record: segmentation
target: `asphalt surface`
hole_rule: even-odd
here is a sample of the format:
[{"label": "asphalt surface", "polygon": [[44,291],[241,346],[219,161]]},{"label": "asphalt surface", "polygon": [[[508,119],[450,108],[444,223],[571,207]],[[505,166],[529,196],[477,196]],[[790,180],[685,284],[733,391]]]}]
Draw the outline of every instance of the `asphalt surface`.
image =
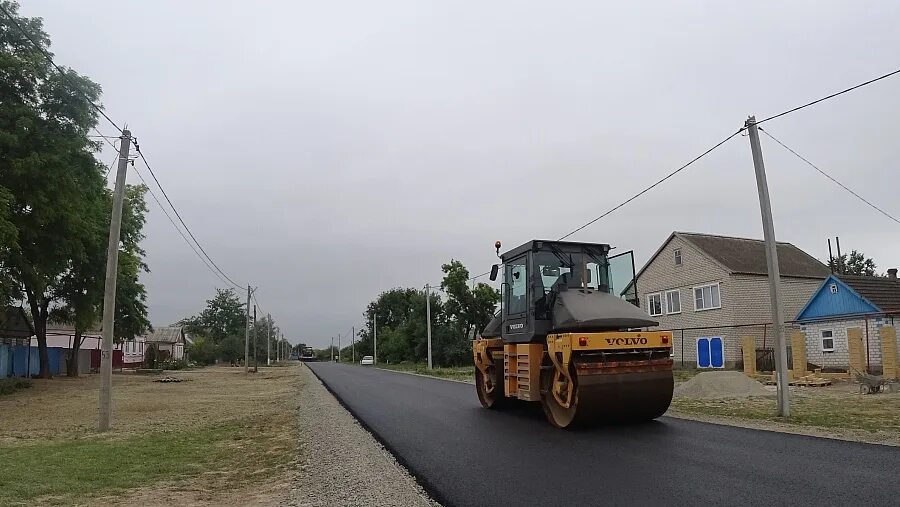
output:
[{"label": "asphalt surface", "polygon": [[521,505],[691,505],[701,504],[762,505],[776,503],[790,505],[900,505],[900,452],[899,448],[763,431],[668,418],[633,426],[611,426],[572,431],[554,429],[544,419],[539,404],[533,403],[505,412],[483,409],[476,399],[475,386],[344,364],[307,363],[333,394],[405,465],[432,496],[442,504],[458,506]]}]

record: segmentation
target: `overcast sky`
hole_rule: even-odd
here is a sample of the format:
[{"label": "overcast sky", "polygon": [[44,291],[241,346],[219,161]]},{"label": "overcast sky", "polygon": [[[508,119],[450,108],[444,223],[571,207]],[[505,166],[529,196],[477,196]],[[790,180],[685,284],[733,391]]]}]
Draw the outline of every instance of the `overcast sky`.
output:
[{"label": "overcast sky", "polygon": [[[500,238],[508,248],[532,238],[557,238],[640,190],[739,128],[748,115],[767,116],[898,68],[900,2],[644,2],[641,8],[630,2],[400,2],[27,0],[20,9],[23,15],[43,17],[57,60],[102,84],[105,109],[114,120],[129,125],[173,202],[209,254],[235,281],[259,286],[259,303],[278,321],[291,341],[326,346],[332,336],[362,325],[364,306],[382,290],[441,281],[440,265],[453,257],[462,260],[475,275],[494,263],[493,241]],[[572,238],[634,249],[639,266],[674,229],[758,238],[763,237],[748,139],[738,136],[691,168]],[[765,124],[774,135],[887,211],[899,215],[897,119],[900,115],[900,80],[898,76]],[[856,248],[875,258],[880,271],[899,264],[900,226],[872,210],[763,137],[777,237],[826,260],[826,237],[840,236],[843,250]],[[145,275],[153,324],[162,326],[199,311],[221,282],[204,267],[152,201],[145,244],[152,273]],[[101,156],[109,164],[115,155],[107,149]]]}]

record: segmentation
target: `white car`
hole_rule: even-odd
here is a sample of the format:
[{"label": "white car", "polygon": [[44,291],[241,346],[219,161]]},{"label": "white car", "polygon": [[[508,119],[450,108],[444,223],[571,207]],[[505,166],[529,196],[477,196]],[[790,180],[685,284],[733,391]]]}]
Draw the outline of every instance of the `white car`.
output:
[{"label": "white car", "polygon": [[374,365],[375,363],[373,356],[363,356],[360,362],[361,365]]}]

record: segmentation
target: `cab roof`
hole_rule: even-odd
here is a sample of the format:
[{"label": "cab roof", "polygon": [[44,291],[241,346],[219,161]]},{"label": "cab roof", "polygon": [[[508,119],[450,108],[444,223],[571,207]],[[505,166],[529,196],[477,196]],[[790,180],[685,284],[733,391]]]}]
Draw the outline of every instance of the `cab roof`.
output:
[{"label": "cab roof", "polygon": [[580,248],[585,246],[594,247],[605,247],[610,250],[610,245],[601,243],[576,242],[549,240],[540,240],[536,239],[527,242],[502,254],[501,259],[505,262],[509,259],[514,258],[529,251],[535,251],[543,249],[545,245],[552,244],[562,249],[571,248]]}]

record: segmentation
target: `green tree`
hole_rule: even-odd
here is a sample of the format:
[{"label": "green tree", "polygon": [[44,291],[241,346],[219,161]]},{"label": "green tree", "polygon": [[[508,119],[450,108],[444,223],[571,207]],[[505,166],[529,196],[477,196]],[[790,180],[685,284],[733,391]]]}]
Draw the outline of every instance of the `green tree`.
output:
[{"label": "green tree", "polygon": [[206,308],[198,315],[182,319],[179,324],[185,326],[185,331],[191,334],[197,334],[208,336],[216,344],[220,343],[228,337],[240,335],[243,340],[246,323],[246,306],[238,297],[234,289],[216,289],[216,295],[206,302]]},{"label": "green tree", "polygon": [[845,253],[838,257],[832,258],[829,262],[829,266],[833,272],[840,274],[870,276],[875,276],[876,272],[876,264],[872,258],[868,258],[863,253],[856,250],[852,250],[849,255]]},{"label": "green tree", "polygon": [[[91,103],[97,103],[101,92],[100,86],[68,68],[58,73],[10,20],[3,15],[0,19],[0,154],[0,193],[7,202],[4,230],[14,226],[17,241],[2,254],[5,274],[24,294],[30,310],[38,342],[41,377],[49,377],[46,326],[51,305],[60,295],[60,284],[75,262],[85,262],[90,255],[93,223],[91,219],[97,208],[103,208],[105,182],[102,165],[93,156],[100,146],[88,138],[89,131],[97,123],[97,114]],[[2,0],[3,6],[42,49],[48,50],[51,41],[43,30],[41,18],[19,17],[17,2]]]},{"label": "green tree", "polygon": [[[57,284],[57,294],[62,304],[51,310],[49,319],[70,324],[74,326],[74,339],[67,363],[69,376],[78,376],[78,356],[84,330],[100,327],[104,300],[105,271],[108,242],[108,223],[112,205],[112,195],[105,191],[105,206],[96,208],[89,218],[91,234],[85,237],[85,255],[73,261],[70,267]],[[114,328],[115,341],[129,340],[151,329],[147,314],[145,286],[139,281],[140,271],[149,271],[142,259],[144,254],[139,244],[144,238],[143,230],[147,209],[144,197],[147,190],[146,186],[126,186],[118,263]]]},{"label": "green tree", "polygon": [[446,309],[448,330],[442,329],[440,343],[442,362],[448,364],[459,364],[468,360],[471,349],[470,341],[492,318],[496,305],[499,301],[499,293],[487,284],[480,283],[470,288],[469,272],[460,261],[452,260],[441,267],[445,275],[441,285],[447,295]]}]

